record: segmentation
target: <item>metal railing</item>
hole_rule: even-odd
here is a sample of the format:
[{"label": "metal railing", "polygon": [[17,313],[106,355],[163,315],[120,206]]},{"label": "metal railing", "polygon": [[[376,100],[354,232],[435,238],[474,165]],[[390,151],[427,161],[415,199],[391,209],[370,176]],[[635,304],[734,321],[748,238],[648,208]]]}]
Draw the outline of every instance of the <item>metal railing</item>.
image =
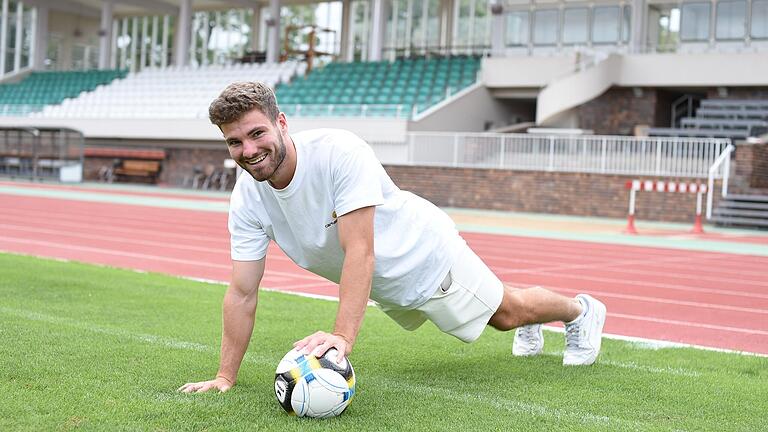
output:
[{"label": "metal railing", "polygon": [[721,193],[723,198],[727,197],[730,168],[730,161],[731,155],[736,148],[732,145],[728,145],[715,161],[710,168],[708,178],[707,196],[706,219],[710,220],[712,215],[714,182],[715,178],[722,178]]},{"label": "metal railing", "polygon": [[412,117],[414,110],[414,106],[409,104],[281,104],[280,109],[288,115],[298,117],[347,117],[370,118],[396,118],[407,119]]},{"label": "metal railing", "polygon": [[82,182],[82,173],[84,165],[84,137],[79,131],[64,128],[18,127],[16,128],[0,128],[0,175],[5,176],[27,178],[34,180],[40,180],[47,179],[74,182]]},{"label": "metal railing", "polygon": [[[576,172],[685,178],[709,178],[710,168],[731,143],[729,139],[701,138],[602,136],[570,136],[527,134],[459,133],[428,133],[414,132],[406,135],[405,142],[376,142],[371,144],[383,164],[507,169],[561,172]],[[716,178],[722,178],[723,169],[718,167],[713,174]]]}]

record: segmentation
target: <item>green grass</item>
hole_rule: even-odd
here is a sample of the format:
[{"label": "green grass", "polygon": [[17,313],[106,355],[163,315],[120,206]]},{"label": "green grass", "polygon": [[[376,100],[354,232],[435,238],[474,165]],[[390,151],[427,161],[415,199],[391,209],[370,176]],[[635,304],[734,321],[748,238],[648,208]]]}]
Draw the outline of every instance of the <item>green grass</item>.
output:
[{"label": "green grass", "polygon": [[326,420],[301,419],[285,415],[273,396],[273,369],[294,340],[318,329],[330,329],[334,318],[336,303],[262,291],[254,336],[236,386],[228,394],[180,394],[175,391],[184,381],[210,379],[217,369],[223,286],[188,281],[167,276],[0,254],[0,431],[141,430],[156,431],[317,430],[432,430],[436,431],[551,430],[585,431],[604,430],[766,430],[768,406],[768,359],[691,349],[649,349],[636,344],[606,339],[599,363],[591,367],[567,368],[561,366],[562,334],[546,332],[546,355],[525,359],[511,357],[511,334],[488,330],[477,343],[466,345],[437,331],[430,323],[415,333],[404,332],[375,308],[369,310],[351,359],[357,372],[358,394],[342,417]]}]

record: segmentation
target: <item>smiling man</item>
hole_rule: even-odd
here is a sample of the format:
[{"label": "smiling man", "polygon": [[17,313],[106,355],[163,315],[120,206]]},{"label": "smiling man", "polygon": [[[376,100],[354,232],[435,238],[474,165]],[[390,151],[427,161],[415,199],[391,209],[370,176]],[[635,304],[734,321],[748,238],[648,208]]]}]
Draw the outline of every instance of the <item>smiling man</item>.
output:
[{"label": "smiling man", "polygon": [[602,302],[583,294],[571,299],[538,287],[516,290],[505,286],[464,242],[449,216],[430,202],[396,187],[366,143],[350,132],[327,128],[289,135],[287,117],[279,111],[272,89],[260,83],[245,82],[229,85],[209,107],[210,121],[221,129],[232,157],[243,170],[230,197],[229,228],[231,237],[232,279],[223,301],[223,330],[220,365],[214,380],[187,383],[178,390],[185,392],[226,391],[234,385],[254,327],[258,289],[264,272],[268,243],[273,240],[296,264],[339,285],[339,304],[332,332],[319,331],[296,342],[294,347],[317,356],[334,347],[347,356],[353,349],[369,298],[402,327],[413,331],[428,319],[444,332],[469,343],[477,339],[488,324],[502,331],[517,328],[512,348],[513,355],[524,356],[539,354],[543,346],[541,323],[563,321],[566,327],[565,365],[592,365],[599,353],[606,310]]}]

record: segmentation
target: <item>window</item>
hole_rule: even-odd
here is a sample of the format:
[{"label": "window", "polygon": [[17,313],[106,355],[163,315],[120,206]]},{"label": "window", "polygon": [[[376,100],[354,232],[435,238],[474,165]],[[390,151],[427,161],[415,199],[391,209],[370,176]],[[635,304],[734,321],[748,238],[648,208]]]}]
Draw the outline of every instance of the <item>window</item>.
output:
[{"label": "window", "polygon": [[631,36],[630,31],[631,33],[631,6],[625,5],[623,8],[623,17],[621,31],[621,40],[625,43],[629,43]]},{"label": "window", "polygon": [[506,46],[526,46],[529,41],[529,11],[512,11],[507,14],[506,41]]},{"label": "window", "polygon": [[683,3],[682,8],[681,40],[686,41],[704,41],[709,39],[710,13],[710,3]]},{"label": "window", "polygon": [[743,39],[746,34],[746,1],[742,0],[736,1],[726,1],[717,3],[716,34],[716,39]]},{"label": "window", "polygon": [[620,10],[618,6],[608,6],[604,7],[594,7],[593,14],[592,39],[594,43],[616,43],[619,39],[619,28],[620,22],[619,18]]},{"label": "window", "polygon": [[768,0],[753,0],[752,5],[751,28],[751,36],[754,38],[768,38]]},{"label": "window", "polygon": [[533,42],[537,45],[556,45],[558,38],[558,10],[554,9],[549,9],[545,10],[536,10],[534,13],[534,27]]},{"label": "window", "polygon": [[567,44],[575,44],[586,43],[588,38],[588,8],[567,8],[564,10],[563,21],[563,42]]}]

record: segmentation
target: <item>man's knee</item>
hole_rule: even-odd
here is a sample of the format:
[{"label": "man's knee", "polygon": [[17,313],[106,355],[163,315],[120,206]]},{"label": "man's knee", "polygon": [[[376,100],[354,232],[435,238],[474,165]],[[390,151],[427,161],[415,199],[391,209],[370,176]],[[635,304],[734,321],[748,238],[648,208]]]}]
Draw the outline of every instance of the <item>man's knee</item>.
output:
[{"label": "man's knee", "polygon": [[515,290],[505,287],[504,296],[500,305],[496,312],[491,318],[488,324],[500,330],[504,331],[513,329],[529,323],[533,316],[533,312],[530,306],[526,304],[525,297],[522,295],[520,290]]}]

